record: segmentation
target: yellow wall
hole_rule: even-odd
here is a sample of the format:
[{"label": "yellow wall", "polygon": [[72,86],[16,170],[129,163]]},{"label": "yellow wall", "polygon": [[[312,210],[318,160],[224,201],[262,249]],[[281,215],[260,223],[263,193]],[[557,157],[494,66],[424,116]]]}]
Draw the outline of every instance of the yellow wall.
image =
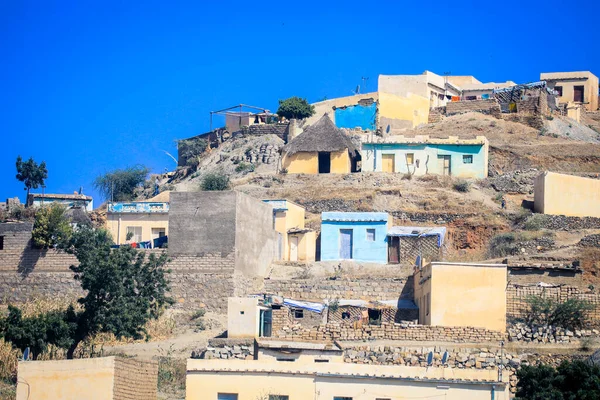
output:
[{"label": "yellow wall", "polygon": [[410,93],[405,97],[400,96],[388,93],[380,92],[379,97],[380,101],[379,108],[379,122],[384,133],[388,133],[387,128],[388,120],[392,120],[390,123],[392,129],[398,124],[404,124],[407,126],[401,125],[397,127],[413,128],[421,124],[427,124],[428,120],[430,104],[430,99]]},{"label": "yellow wall", "polygon": [[[331,400],[335,397],[350,397],[356,400],[372,400],[378,398],[406,399],[411,398],[442,398],[446,400],[508,400],[508,373],[502,384],[497,383],[497,373],[496,369],[486,370],[367,365],[331,362],[327,363],[297,364],[293,362],[280,362],[269,360],[244,361],[240,360],[193,360],[187,362],[186,400],[216,399],[218,393],[227,393],[238,394],[238,400],[268,399],[268,395],[288,395],[290,400]],[[451,380],[474,380],[494,382],[495,396],[491,396],[491,383],[465,382],[459,383]],[[410,376],[409,380],[397,379]],[[394,378],[387,380],[383,375]],[[413,377],[420,377],[419,382]]]},{"label": "yellow wall", "polygon": [[544,172],[536,178],[534,189],[534,208],[536,212],[546,214],[585,217],[583,216],[600,217],[600,180],[550,172]]},{"label": "yellow wall", "polygon": [[[318,153],[299,152],[292,155],[284,155],[282,163],[283,168],[287,170],[287,173],[291,173],[318,174]],[[331,166],[330,173],[351,173],[351,162],[348,150],[343,150],[339,152],[331,152]]]},{"label": "yellow wall", "polygon": [[345,174],[351,172],[351,161],[348,150],[345,149],[339,152],[332,152],[330,157],[331,161],[331,168],[330,173],[340,173]]},{"label": "yellow wall", "polygon": [[148,241],[152,240],[152,228],[165,228],[165,234],[168,235],[168,213],[107,213],[107,228],[111,233],[116,244],[122,244],[126,243],[127,226],[142,226],[142,241]]},{"label": "yellow wall", "polygon": [[20,362],[18,368],[17,400],[76,400],[80,399],[93,400],[113,400],[115,357],[109,357],[99,358],[55,361],[34,361]]},{"label": "yellow wall", "polygon": [[258,303],[258,298],[238,298],[230,297],[228,300],[228,315],[227,334],[228,338],[255,338],[259,336],[260,314]]},{"label": "yellow wall", "polygon": [[[420,323],[437,326],[451,326],[476,327],[505,332],[506,327],[506,298],[507,270],[505,265],[499,264],[469,264],[436,262],[424,267],[422,272],[416,271],[415,276],[415,301],[419,301]],[[426,306],[421,299],[426,298],[428,293],[430,297],[430,315],[423,318],[421,307]]]}]

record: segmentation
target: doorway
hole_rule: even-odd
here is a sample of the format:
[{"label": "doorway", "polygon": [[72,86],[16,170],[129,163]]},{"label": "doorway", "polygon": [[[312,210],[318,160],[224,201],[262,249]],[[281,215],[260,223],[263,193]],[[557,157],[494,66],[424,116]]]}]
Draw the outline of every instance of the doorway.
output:
[{"label": "doorway", "polygon": [[400,238],[395,236],[391,236],[387,238],[389,239],[388,249],[388,263],[393,264],[399,264],[400,260]]},{"label": "doorway", "polygon": [[578,102],[583,103],[584,101],[584,86],[574,86],[574,102]]},{"label": "doorway", "polygon": [[292,261],[298,261],[298,249],[299,237],[297,236],[290,236],[289,240],[290,244],[290,249],[289,260]]},{"label": "doorway", "polygon": [[442,174],[442,175],[447,176],[451,175],[451,156],[449,155],[438,155],[438,165]]},{"label": "doorway", "polygon": [[353,247],[353,229],[340,229],[340,251],[339,253],[340,259],[352,259]]},{"label": "doorway", "polygon": [[166,236],[166,232],[165,228],[152,228],[151,231],[151,236],[152,240],[153,240]]},{"label": "doorway", "polygon": [[271,337],[272,333],[272,310],[260,310],[260,314],[259,337]]},{"label": "doorway", "polygon": [[321,173],[330,173],[331,167],[331,153],[329,152],[319,152],[318,155],[318,172]]},{"label": "doorway", "polygon": [[395,172],[395,155],[393,154],[382,154],[382,172],[387,172],[391,173]]}]

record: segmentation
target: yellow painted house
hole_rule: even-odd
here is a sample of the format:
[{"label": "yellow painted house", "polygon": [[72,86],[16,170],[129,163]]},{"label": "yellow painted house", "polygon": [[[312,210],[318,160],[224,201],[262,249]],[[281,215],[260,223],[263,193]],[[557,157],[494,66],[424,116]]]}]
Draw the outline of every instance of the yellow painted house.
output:
[{"label": "yellow painted house", "polygon": [[292,174],[302,173],[307,174],[332,173],[348,173],[357,171],[357,163],[360,159],[360,155],[349,137],[337,127],[327,115],[323,115],[317,122],[310,126],[286,145],[283,149],[282,169]]},{"label": "yellow painted house", "polygon": [[535,212],[544,214],[574,216],[579,217],[595,217],[600,218],[600,180],[596,179],[556,173],[546,171],[540,174],[536,179],[534,185],[534,208]]},{"label": "yellow painted house", "polygon": [[446,262],[433,262],[423,267],[415,269],[414,277],[414,300],[419,308],[419,323],[425,325],[456,327],[474,327],[504,332],[506,328],[506,302],[507,266],[502,264],[457,263]]},{"label": "yellow painted house", "polygon": [[315,261],[316,247],[316,232],[305,227],[305,209],[299,205],[288,200],[263,200],[264,202],[273,206],[274,228],[281,236],[282,259],[286,261],[299,261],[304,262]]}]

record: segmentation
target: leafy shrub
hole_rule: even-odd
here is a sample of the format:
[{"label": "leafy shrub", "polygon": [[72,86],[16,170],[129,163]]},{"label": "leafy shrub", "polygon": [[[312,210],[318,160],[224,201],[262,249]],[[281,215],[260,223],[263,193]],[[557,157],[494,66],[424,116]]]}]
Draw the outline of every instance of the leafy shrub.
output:
[{"label": "leafy shrub", "polygon": [[195,320],[204,317],[206,311],[204,308],[200,308],[193,313],[190,318],[191,320]]},{"label": "leafy shrub", "polygon": [[490,241],[488,252],[488,255],[492,258],[496,258],[508,256],[517,254],[519,249],[516,243],[517,239],[516,235],[510,231],[509,233],[504,233],[494,236]]},{"label": "leafy shrub", "polygon": [[253,172],[255,169],[255,165],[251,163],[240,162],[237,166],[236,165],[235,171],[239,173],[242,172]]},{"label": "leafy shrub", "polygon": [[587,399],[589,400],[598,398],[598,383],[600,380],[600,367],[590,362],[576,360],[574,361],[563,361],[557,369],[547,365],[523,366],[517,371],[517,390],[515,400],[543,400],[552,399],[556,400],[569,399]]},{"label": "leafy shrub", "polygon": [[459,192],[465,193],[470,191],[470,182],[461,179],[456,181],[453,185],[453,189]]},{"label": "leafy shrub", "polygon": [[315,110],[314,106],[309,104],[304,98],[295,97],[291,97],[284,100],[279,100],[279,107],[277,111],[278,116],[288,119],[302,119],[307,118],[315,114]]},{"label": "leafy shrub", "polygon": [[198,160],[197,156],[199,156],[205,152],[208,146],[208,142],[204,139],[196,138],[192,139],[185,140],[178,142],[178,153],[185,165],[196,166],[188,164],[191,162],[193,163],[192,159]]},{"label": "leafy shrub", "polygon": [[530,231],[535,231],[540,230],[545,226],[548,221],[548,216],[543,214],[534,214],[527,218],[523,225],[523,229]]},{"label": "leafy shrub", "polygon": [[526,305],[524,311],[524,316],[525,322],[531,326],[554,326],[572,330],[582,328],[587,320],[588,312],[593,309],[593,305],[586,301],[578,299],[569,299],[561,303],[554,298],[546,297],[543,293],[542,296],[528,296],[526,299]]},{"label": "leafy shrub", "polygon": [[105,199],[109,199],[112,201],[124,201],[133,200],[135,189],[143,185],[149,172],[148,168],[142,165],[138,165],[133,167],[129,167],[125,169],[117,169],[106,173],[97,177],[94,182],[94,187],[101,192]]},{"label": "leafy shrub", "polygon": [[48,207],[43,207],[38,210],[36,214],[32,232],[32,238],[35,245],[40,248],[48,248],[57,246],[62,244],[69,240],[73,231],[68,219],[65,214],[66,208],[60,204],[54,203]]},{"label": "leafy shrub", "polygon": [[201,183],[201,189],[207,191],[219,191],[228,190],[230,187],[230,181],[228,176],[221,172],[216,172],[212,173],[206,174]]}]

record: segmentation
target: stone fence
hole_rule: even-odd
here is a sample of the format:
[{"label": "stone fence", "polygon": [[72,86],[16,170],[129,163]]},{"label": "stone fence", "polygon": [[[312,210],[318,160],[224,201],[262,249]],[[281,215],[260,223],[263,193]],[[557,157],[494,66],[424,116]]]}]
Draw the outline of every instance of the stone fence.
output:
[{"label": "stone fence", "polygon": [[495,99],[489,99],[485,100],[471,100],[454,102],[450,102],[446,104],[446,115],[449,116],[470,112],[478,112],[499,117],[501,113],[500,105],[498,103]]}]

